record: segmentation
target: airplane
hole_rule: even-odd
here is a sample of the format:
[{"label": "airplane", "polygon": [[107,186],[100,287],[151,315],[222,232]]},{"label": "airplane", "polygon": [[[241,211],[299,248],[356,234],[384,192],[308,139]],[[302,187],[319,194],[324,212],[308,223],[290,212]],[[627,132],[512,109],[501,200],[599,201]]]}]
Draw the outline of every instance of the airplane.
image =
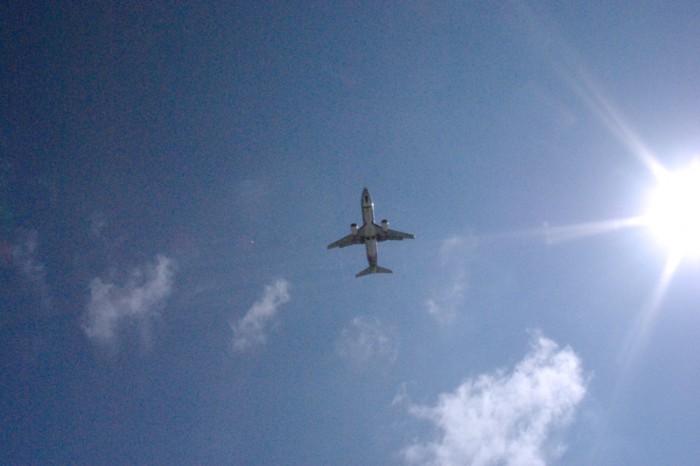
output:
[{"label": "airplane", "polygon": [[378,250],[377,249],[377,243],[387,240],[393,240],[414,239],[414,235],[389,229],[389,223],[385,218],[380,224],[376,224],[374,220],[374,205],[367,187],[362,190],[361,205],[363,224],[359,229],[356,223],[351,223],[351,234],[344,237],[328,245],[326,249],[331,249],[336,247],[341,248],[356,244],[365,244],[367,258],[369,266],[354,276],[359,277],[371,274],[378,273],[392,273],[391,270],[377,265]]}]

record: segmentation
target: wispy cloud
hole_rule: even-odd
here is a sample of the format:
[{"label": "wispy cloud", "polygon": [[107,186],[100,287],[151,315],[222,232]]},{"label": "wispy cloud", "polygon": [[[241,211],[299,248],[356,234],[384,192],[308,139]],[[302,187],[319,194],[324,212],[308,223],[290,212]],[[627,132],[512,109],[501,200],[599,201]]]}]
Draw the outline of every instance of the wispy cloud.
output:
[{"label": "wispy cloud", "polygon": [[454,236],[444,240],[439,248],[440,266],[446,277],[439,281],[439,285],[425,302],[428,313],[441,323],[446,324],[453,322],[457,315],[457,310],[463,302],[469,287],[467,263],[472,256],[476,245],[476,238],[472,236],[461,237]]},{"label": "wispy cloud", "polygon": [[392,329],[385,325],[375,317],[360,316],[354,318],[342,331],[336,345],[337,354],[355,366],[363,367],[370,363],[391,364],[395,361],[398,355],[398,344]]},{"label": "wispy cloud", "polygon": [[158,316],[165,302],[173,290],[174,264],[172,260],[162,255],[158,255],[154,264],[150,264],[134,269],[127,280],[122,284],[105,282],[100,278],[93,279],[90,283],[90,301],[87,308],[83,329],[88,337],[99,344],[108,345],[115,345],[120,326],[131,323],[136,323],[143,339],[147,343],[151,321]]},{"label": "wispy cloud", "polygon": [[233,350],[239,352],[244,351],[256,345],[264,344],[267,338],[265,332],[265,328],[276,315],[280,306],[290,300],[289,290],[290,286],[286,280],[282,279],[278,279],[271,285],[266,285],[262,298],[254,303],[241,320],[235,322],[231,322],[231,327],[233,331]]},{"label": "wispy cloud", "polygon": [[44,264],[36,259],[36,252],[38,244],[38,233],[33,230],[28,232],[10,248],[10,255],[12,263],[16,269],[31,286],[39,296],[40,302],[40,308],[43,312],[50,307],[50,297],[49,288],[46,281],[46,272]]},{"label": "wispy cloud", "polygon": [[577,406],[585,395],[585,383],[582,377],[580,360],[569,347],[561,349],[551,340],[538,335],[530,351],[511,373],[499,371],[466,381],[453,392],[441,394],[435,406],[411,406],[410,413],[416,417],[431,422],[438,430],[434,441],[414,443],[401,452],[407,462],[414,464],[447,465],[545,465],[548,459],[562,455],[565,446],[553,444],[549,437],[553,432],[564,427],[572,420]]}]

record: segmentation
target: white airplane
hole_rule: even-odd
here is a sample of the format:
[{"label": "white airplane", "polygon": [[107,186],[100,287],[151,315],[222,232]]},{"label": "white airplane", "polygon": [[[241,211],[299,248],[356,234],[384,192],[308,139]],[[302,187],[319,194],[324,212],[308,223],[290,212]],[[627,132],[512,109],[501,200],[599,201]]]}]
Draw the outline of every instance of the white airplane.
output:
[{"label": "white airplane", "polygon": [[377,242],[381,242],[387,240],[394,240],[413,239],[414,235],[389,229],[389,222],[385,219],[379,225],[374,222],[374,206],[371,197],[367,188],[364,188],[362,193],[361,202],[363,224],[359,229],[356,223],[351,224],[351,234],[344,237],[328,245],[326,249],[331,249],[337,247],[342,248],[350,245],[359,244],[365,244],[368,263],[370,266],[355,275],[359,277],[375,273],[392,273],[391,270],[377,265],[378,250],[377,249]]}]

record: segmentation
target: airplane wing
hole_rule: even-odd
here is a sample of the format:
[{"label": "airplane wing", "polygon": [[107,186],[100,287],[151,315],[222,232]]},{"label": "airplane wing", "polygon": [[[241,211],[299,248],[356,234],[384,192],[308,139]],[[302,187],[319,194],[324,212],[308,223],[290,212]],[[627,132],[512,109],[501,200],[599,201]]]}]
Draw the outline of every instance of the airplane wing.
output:
[{"label": "airplane wing", "polygon": [[364,244],[364,237],[359,233],[354,235],[352,234],[348,235],[328,245],[326,249],[331,249],[337,247],[341,248],[352,245],[357,244]]},{"label": "airplane wing", "polygon": [[383,231],[380,226],[377,225],[378,236],[377,241],[392,240],[414,239],[414,234],[406,233],[390,229]]}]

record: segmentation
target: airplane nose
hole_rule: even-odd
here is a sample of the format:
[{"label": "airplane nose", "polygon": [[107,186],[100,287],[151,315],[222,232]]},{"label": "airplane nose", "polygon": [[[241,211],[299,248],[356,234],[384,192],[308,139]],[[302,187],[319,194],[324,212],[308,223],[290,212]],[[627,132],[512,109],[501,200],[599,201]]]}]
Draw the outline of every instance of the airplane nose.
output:
[{"label": "airplane nose", "polygon": [[361,199],[361,204],[363,208],[368,208],[373,205],[372,204],[372,200],[369,192],[367,188],[364,188]]}]

